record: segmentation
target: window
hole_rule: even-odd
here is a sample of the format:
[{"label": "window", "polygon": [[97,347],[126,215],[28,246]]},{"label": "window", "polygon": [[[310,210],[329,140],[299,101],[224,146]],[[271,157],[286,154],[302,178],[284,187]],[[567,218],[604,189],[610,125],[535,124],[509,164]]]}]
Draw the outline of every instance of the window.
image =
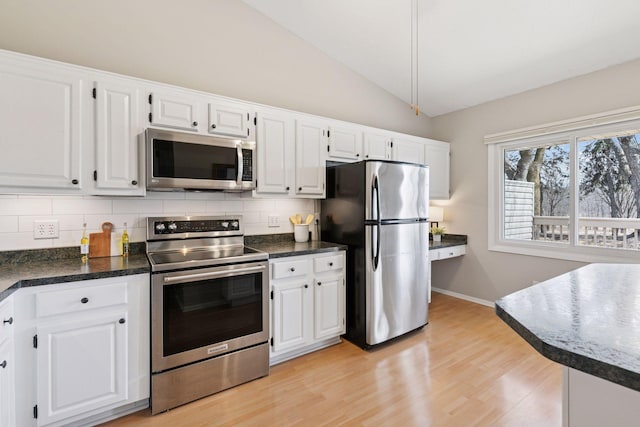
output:
[{"label": "window", "polygon": [[629,120],[627,113],[622,120],[612,120],[612,114],[607,114],[600,120],[591,118],[588,125],[584,125],[585,120],[548,125],[540,129],[529,129],[485,138],[489,148],[489,249],[494,250],[589,262],[636,261],[640,260],[640,119]]}]

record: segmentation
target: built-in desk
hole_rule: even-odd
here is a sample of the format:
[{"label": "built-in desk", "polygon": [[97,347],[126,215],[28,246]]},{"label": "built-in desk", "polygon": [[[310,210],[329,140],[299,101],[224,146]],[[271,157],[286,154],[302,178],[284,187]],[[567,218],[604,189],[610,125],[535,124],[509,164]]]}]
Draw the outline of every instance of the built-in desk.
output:
[{"label": "built-in desk", "polygon": [[447,234],[438,242],[433,242],[431,234],[429,237],[429,277],[428,288],[429,302],[431,302],[431,290],[432,286],[431,279],[431,271],[433,261],[438,261],[465,255],[466,251],[467,237],[466,235]]}]

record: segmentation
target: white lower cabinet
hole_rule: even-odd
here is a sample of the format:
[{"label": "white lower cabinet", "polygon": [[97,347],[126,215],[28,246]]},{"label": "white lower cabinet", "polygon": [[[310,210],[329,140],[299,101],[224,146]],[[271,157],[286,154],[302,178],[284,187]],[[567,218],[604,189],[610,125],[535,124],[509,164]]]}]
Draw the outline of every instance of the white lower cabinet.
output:
[{"label": "white lower cabinet", "polygon": [[16,314],[16,366],[16,426],[60,426],[75,423],[93,425],[148,406],[150,373],[149,354],[149,274],[135,275],[19,289],[15,294]]},{"label": "white lower cabinet", "polygon": [[271,281],[271,346],[270,361],[272,365],[325,347],[340,342],[340,335],[345,332],[345,251],[280,258],[270,261]]},{"label": "white lower cabinet", "polygon": [[14,322],[12,300],[11,296],[0,303],[0,335],[0,427],[16,426],[15,419],[15,366],[13,334]]}]

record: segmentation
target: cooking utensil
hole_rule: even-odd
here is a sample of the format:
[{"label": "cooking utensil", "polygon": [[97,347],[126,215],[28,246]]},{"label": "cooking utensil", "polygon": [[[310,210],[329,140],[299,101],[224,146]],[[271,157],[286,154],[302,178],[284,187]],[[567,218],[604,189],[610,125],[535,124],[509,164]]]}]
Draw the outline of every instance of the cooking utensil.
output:
[{"label": "cooking utensil", "polygon": [[109,222],[104,222],[101,227],[102,229],[102,233],[91,233],[89,240],[89,258],[106,257],[110,256],[111,244],[111,233],[113,229],[113,224]]},{"label": "cooking utensil", "polygon": [[314,215],[312,214],[308,214],[305,220],[304,224],[309,225],[311,224],[314,218]]}]

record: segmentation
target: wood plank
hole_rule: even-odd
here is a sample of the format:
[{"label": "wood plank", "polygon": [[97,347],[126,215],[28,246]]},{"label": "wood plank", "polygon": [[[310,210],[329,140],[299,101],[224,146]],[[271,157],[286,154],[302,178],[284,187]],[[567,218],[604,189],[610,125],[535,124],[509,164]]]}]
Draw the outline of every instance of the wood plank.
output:
[{"label": "wood plank", "polygon": [[430,323],[423,330],[372,351],[365,351],[346,341],[335,346],[274,366],[268,376],[155,416],[145,410],[106,424],[111,427],[146,426],[196,426],[345,425],[382,426],[561,426],[561,367],[540,355],[499,319],[490,308],[434,292],[430,309]]}]

